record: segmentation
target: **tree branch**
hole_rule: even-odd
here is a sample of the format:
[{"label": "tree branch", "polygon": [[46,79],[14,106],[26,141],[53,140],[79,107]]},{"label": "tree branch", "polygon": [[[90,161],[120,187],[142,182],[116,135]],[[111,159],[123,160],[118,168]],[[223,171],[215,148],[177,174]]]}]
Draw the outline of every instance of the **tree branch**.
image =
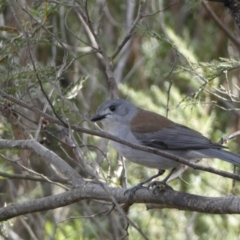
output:
[{"label": "tree branch", "polygon": [[53,182],[69,184],[69,180],[68,179],[55,176],[53,177],[45,177],[47,176],[39,177],[29,175],[17,174],[10,174],[3,172],[0,171],[0,176],[9,179],[15,179],[26,180],[42,182],[49,182],[49,183]]},{"label": "tree branch", "polygon": [[22,149],[30,149],[32,150],[39,155],[44,159],[47,159],[47,161],[55,166],[65,175],[66,175],[73,185],[73,186],[77,186],[83,184],[83,180],[81,176],[73,169],[61,158],[52,151],[46,148],[36,141],[34,140],[0,140],[0,149],[15,149],[13,148]]},{"label": "tree branch", "polygon": [[160,209],[165,208],[176,209],[188,211],[195,211],[204,213],[219,214],[240,214],[240,198],[235,196],[223,197],[206,197],[175,191],[167,186],[161,190],[155,189],[154,193],[146,189],[139,190],[129,199],[124,193],[126,189],[107,188],[107,192],[99,185],[90,183],[86,183],[80,187],[82,188],[75,189],[59,194],[29,201],[9,205],[0,209],[0,221],[5,221],[12,218],[25,214],[53,209],[65,206],[85,199],[111,202],[112,197],[119,203],[126,203],[130,204],[137,203],[148,203],[147,208],[150,209],[156,208]]},{"label": "tree branch", "polygon": [[130,28],[129,29],[125,36],[119,45],[114,52],[110,58],[112,62],[118,54],[120,52],[127,42],[131,37],[137,25],[144,16],[143,13],[143,9],[145,1],[146,0],[141,0],[139,4],[138,13],[137,17]]},{"label": "tree branch", "polygon": [[217,16],[213,11],[209,5],[205,2],[203,2],[203,5],[204,7],[208,12],[217,24],[223,31],[234,44],[239,48],[240,48],[240,41],[230,32],[220,20]]}]

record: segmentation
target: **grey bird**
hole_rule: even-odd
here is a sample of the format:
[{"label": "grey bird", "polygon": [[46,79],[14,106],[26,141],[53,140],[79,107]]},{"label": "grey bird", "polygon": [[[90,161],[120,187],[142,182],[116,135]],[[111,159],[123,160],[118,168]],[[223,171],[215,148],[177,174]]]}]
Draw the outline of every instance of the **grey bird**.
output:
[{"label": "grey bird", "polygon": [[[204,158],[217,158],[239,166],[240,163],[240,156],[231,152],[224,150],[222,145],[218,143],[214,143],[200,133],[183,125],[175,123],[167,118],[156,113],[144,110],[135,106],[129,102],[121,99],[110,99],[103,103],[98,107],[96,115],[91,118],[92,122],[100,121],[103,123],[103,127],[106,132],[129,142],[145,146],[151,147],[171,153],[191,161],[195,161]],[[168,158],[139,150],[130,147],[117,142],[111,141],[112,146],[124,157],[133,162],[149,168],[154,168],[160,170],[158,176],[165,171],[161,170],[174,169],[180,165],[179,163]]]}]

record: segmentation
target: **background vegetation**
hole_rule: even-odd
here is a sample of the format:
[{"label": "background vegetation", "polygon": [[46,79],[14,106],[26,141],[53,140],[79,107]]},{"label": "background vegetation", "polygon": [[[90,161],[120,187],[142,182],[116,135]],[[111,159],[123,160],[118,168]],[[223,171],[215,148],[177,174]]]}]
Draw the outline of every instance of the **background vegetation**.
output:
[{"label": "background vegetation", "polygon": [[[162,207],[146,209],[145,204],[123,205],[124,212],[113,206],[112,201],[105,201],[89,197],[64,203],[58,208],[46,200],[45,204],[36,200],[66,192],[78,183],[73,184],[75,172],[67,173],[66,166],[61,166],[64,171],[47,156],[47,149],[51,150],[87,181],[100,185],[99,180],[117,189],[133,186],[156,172],[122,159],[107,143],[106,139],[97,137],[75,127],[93,130],[100,129],[89,121],[89,117],[93,115],[98,105],[112,96],[119,96],[132,102],[138,106],[164,115],[177,122],[197,130],[215,141],[239,129],[239,65],[240,31],[229,12],[222,3],[216,3],[197,1],[139,1],[135,0],[117,1],[74,1],[15,1],[5,0],[0,2],[0,83],[1,139],[12,140],[11,142],[0,142],[0,158],[1,220],[9,220],[1,223],[1,239],[183,239],[240,239],[240,216],[231,214],[211,214],[211,208],[203,213],[197,211],[182,211]],[[239,194],[240,188],[239,182],[212,173],[190,168],[181,175],[182,180],[175,180],[170,183],[174,190],[210,197],[222,197]],[[239,171],[229,164],[219,160],[205,159],[201,164],[230,172]],[[5,217],[4,207],[15,204],[25,210],[10,217]],[[28,140],[41,143],[35,148],[15,149],[20,140]],[[227,144],[231,151],[239,153],[240,140],[237,138]],[[97,198],[98,194],[93,188],[92,193]],[[25,209],[20,203],[27,203]],[[38,205],[39,210],[31,210]],[[125,219],[124,214],[128,216],[129,221]],[[54,158],[60,164],[61,160]]]}]

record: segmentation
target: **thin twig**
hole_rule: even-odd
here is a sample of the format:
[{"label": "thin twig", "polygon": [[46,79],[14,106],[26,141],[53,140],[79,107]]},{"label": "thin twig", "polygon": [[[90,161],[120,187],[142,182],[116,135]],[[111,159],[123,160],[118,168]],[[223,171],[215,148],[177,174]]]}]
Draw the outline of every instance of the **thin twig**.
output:
[{"label": "thin twig", "polygon": [[131,38],[136,27],[142,18],[144,17],[143,12],[143,11],[145,0],[141,0],[139,4],[138,13],[138,14],[135,20],[132,25],[129,29],[125,36],[119,45],[114,52],[110,57],[110,61],[113,61],[118,54],[122,49],[130,38]]},{"label": "thin twig", "polygon": [[0,176],[6,178],[11,179],[15,179],[28,180],[42,182],[48,182],[53,183],[55,182],[69,184],[69,180],[65,178],[57,177],[47,177],[47,179],[42,177],[42,175],[40,175],[40,177],[31,176],[31,175],[14,174],[10,174],[3,172],[0,171]]},{"label": "thin twig", "polygon": [[203,5],[204,7],[215,21],[217,24],[229,38],[239,49],[240,47],[240,42],[227,28],[220,20],[207,3],[203,1]]}]

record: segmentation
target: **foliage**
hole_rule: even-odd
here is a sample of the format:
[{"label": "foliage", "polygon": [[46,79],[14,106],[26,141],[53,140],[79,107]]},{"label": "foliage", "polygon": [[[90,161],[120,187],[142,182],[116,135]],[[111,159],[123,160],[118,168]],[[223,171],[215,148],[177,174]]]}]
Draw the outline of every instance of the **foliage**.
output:
[{"label": "foliage", "polygon": [[[144,8],[144,16],[134,25],[139,12],[141,1],[128,1],[116,3],[112,1],[72,1],[48,2],[36,1],[31,5],[25,5],[20,1],[5,1],[0,4],[1,13],[0,32],[0,107],[1,115],[0,124],[1,138],[12,140],[36,140],[41,143],[45,150],[49,149],[62,159],[83,178],[94,184],[106,183],[110,186],[117,188],[124,187],[125,169],[129,188],[144,179],[153,175],[156,171],[124,160],[107,144],[108,140],[80,131],[77,127],[94,130],[100,128],[90,123],[89,117],[94,114],[98,105],[116,92],[112,82],[111,73],[116,81],[121,97],[129,100],[138,106],[163,115],[177,122],[197,130],[217,142],[224,136],[237,130],[239,125],[238,109],[239,97],[239,85],[238,81],[240,60],[237,53],[240,47],[229,42],[227,32],[215,24],[211,14],[199,1],[176,2],[146,1]],[[59,208],[35,213],[31,212],[25,217],[18,216],[0,224],[1,236],[8,239],[25,239],[143,239],[140,229],[148,239],[239,239],[239,216],[231,214],[216,215],[203,213],[164,208],[147,210],[144,204],[135,204],[127,208],[126,215],[138,228],[127,222],[123,215],[112,202],[93,199],[89,198]],[[8,148],[0,147],[0,176],[1,202],[2,206],[25,202],[59,194],[76,187],[52,162],[48,162],[47,158],[29,149],[15,149],[14,144]],[[218,197],[239,193],[239,182],[233,188],[231,179],[203,171],[189,168],[182,176],[183,182],[178,179],[170,183],[174,190],[206,196]],[[223,6],[215,4],[210,7],[223,19],[227,19],[225,28],[234,29],[233,21]],[[200,163],[232,173],[232,165],[219,160],[207,159]],[[238,152],[239,139],[229,144],[231,151]],[[94,178],[92,172],[97,172],[98,179]],[[30,163],[25,165],[23,159],[27,159]],[[125,46],[120,50],[121,43]]]}]

